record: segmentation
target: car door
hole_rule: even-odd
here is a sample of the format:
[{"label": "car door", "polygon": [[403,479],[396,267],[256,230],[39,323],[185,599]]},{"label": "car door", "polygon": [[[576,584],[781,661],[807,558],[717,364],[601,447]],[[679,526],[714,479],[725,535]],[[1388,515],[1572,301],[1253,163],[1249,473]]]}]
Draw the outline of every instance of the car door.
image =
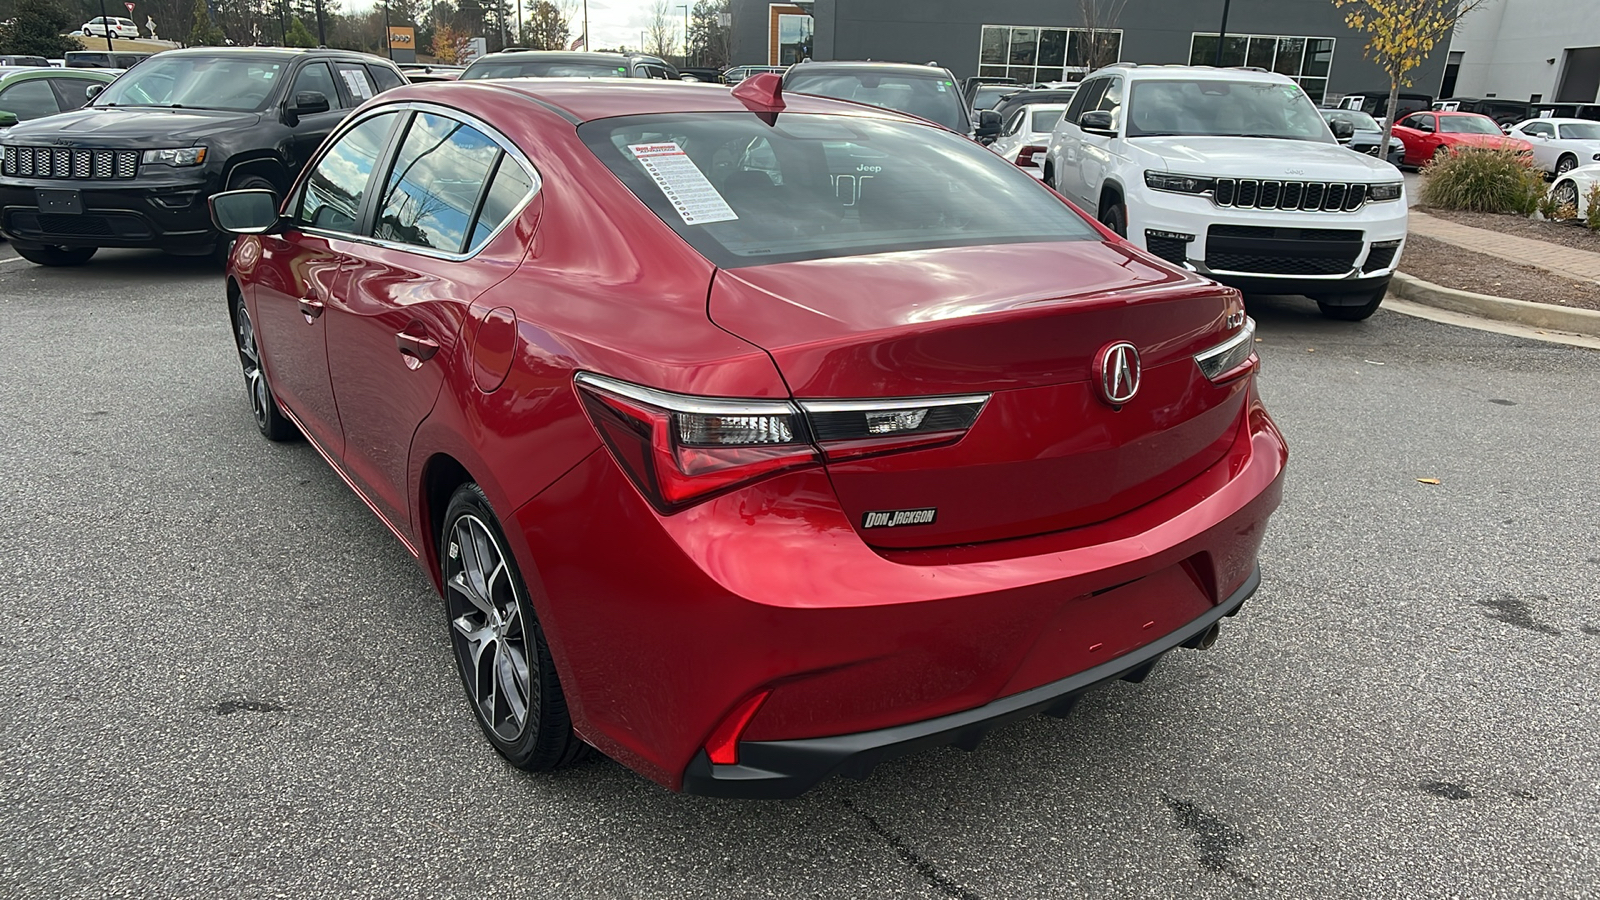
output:
[{"label": "car door", "polygon": [[1554,126],[1546,122],[1527,122],[1514,131],[1512,136],[1527,140],[1533,146],[1533,153],[1536,164],[1545,171],[1553,171],[1559,154],[1559,148],[1553,141],[1555,134]]},{"label": "car door", "polygon": [[1419,165],[1428,158],[1425,154],[1431,154],[1431,150],[1424,150],[1424,139],[1429,136],[1421,129],[1424,119],[1432,119],[1431,115],[1423,113],[1416,113],[1404,118],[1394,125],[1393,130],[1394,135],[1400,138],[1405,147],[1404,162],[1409,165]]},{"label": "car door", "polygon": [[1102,77],[1087,80],[1080,89],[1056,133],[1059,144],[1055,172],[1057,189],[1093,215],[1097,210],[1084,199],[1089,187],[1086,183],[1081,169],[1085,144],[1089,135],[1077,124],[1083,113],[1097,110],[1109,79]]},{"label": "car door", "polygon": [[[292,171],[314,156],[325,138],[348,116],[349,109],[327,62],[318,60],[306,63],[299,69],[285,98],[285,121],[291,129],[291,150],[289,162]],[[325,112],[308,114],[291,117],[287,113],[298,95],[304,92],[321,93],[328,101],[330,109]]]},{"label": "car door", "polygon": [[62,111],[78,110],[89,102],[87,90],[90,85],[98,84],[104,87],[104,82],[82,78],[61,75],[48,78],[57,96]]},{"label": "car door", "polygon": [[263,235],[261,273],[254,288],[255,322],[263,364],[275,393],[316,442],[335,457],[343,453],[344,439],[333,391],[328,362],[326,310],[347,281],[352,262],[364,251],[356,239],[362,229],[362,214],[376,165],[402,115],[394,111],[365,119],[339,137],[315,165],[290,203],[292,226],[279,235]]},{"label": "car door", "polygon": [[373,206],[371,239],[354,262],[345,288],[334,299],[327,313],[330,369],[344,435],[348,472],[384,516],[394,523],[410,522],[407,477],[412,434],[435,405],[446,371],[466,371],[459,340],[471,300],[513,272],[527,247],[515,239],[488,247],[487,240],[533,191],[533,172],[505,140],[455,114],[425,109],[414,114],[404,130]]},{"label": "car door", "polygon": [[[1119,171],[1120,138],[1083,132],[1079,170],[1083,183],[1083,209],[1092,215],[1098,214],[1101,190],[1111,172]],[[1111,113],[1112,128],[1120,133],[1123,117],[1124,78],[1113,76],[1105,79],[1106,85],[1095,107],[1085,107],[1085,111],[1092,109]]]}]

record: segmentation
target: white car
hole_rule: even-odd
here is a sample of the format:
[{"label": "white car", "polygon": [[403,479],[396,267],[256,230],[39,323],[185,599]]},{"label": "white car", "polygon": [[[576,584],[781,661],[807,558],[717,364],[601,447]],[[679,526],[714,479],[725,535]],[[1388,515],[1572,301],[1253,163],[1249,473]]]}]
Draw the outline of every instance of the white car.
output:
[{"label": "white car", "polygon": [[1600,161],[1600,122],[1566,118],[1530,119],[1518,124],[1508,132],[1510,136],[1521,138],[1532,144],[1535,163],[1546,172],[1559,176],[1573,169]]},{"label": "white car", "polygon": [[83,35],[103,37],[108,35],[113,38],[132,39],[137,39],[141,36],[138,27],[131,19],[116,17],[96,17],[83,25],[80,29]]},{"label": "white car", "polygon": [[1342,148],[1305,92],[1287,76],[1241,69],[1121,64],[1094,71],[1082,84],[1052,136],[1044,163],[1044,181],[1133,244],[1173,263],[1249,292],[1310,295],[1326,317],[1353,321],[1367,318],[1378,308],[1397,265],[1406,235],[1407,215],[1402,175],[1392,164]]},{"label": "white car", "polygon": [[1600,184],[1600,162],[1570,169],[1558,176],[1551,188],[1551,194],[1559,204],[1574,206],[1580,219],[1587,216],[1595,187]]},{"label": "white car", "polygon": [[1042,161],[1055,127],[1067,107],[1066,103],[1039,103],[1022,105],[1010,111],[1003,122],[1000,136],[989,146],[990,150],[1021,167],[1035,178],[1042,178]]}]

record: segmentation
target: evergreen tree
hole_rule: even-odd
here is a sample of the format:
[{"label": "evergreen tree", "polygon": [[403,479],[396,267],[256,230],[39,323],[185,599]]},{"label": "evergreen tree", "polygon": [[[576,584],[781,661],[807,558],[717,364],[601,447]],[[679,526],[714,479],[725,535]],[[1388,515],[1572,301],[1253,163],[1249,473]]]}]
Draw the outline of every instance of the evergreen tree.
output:
[{"label": "evergreen tree", "polygon": [[193,12],[194,24],[188,36],[187,43],[191,46],[215,46],[222,45],[225,39],[220,28],[214,24],[210,17],[207,0],[195,0]]},{"label": "evergreen tree", "polygon": [[570,24],[560,8],[550,0],[535,0],[527,5],[528,18],[522,39],[523,44],[531,49],[542,50],[565,50],[571,38]]},{"label": "evergreen tree", "polygon": [[293,16],[285,40],[286,46],[308,48],[316,47],[317,42],[315,36],[299,16]]},{"label": "evergreen tree", "polygon": [[68,51],[83,49],[74,38],[64,37],[63,33],[75,27],[66,9],[53,0],[16,0],[13,18],[8,24],[0,25],[0,53],[60,58]]}]

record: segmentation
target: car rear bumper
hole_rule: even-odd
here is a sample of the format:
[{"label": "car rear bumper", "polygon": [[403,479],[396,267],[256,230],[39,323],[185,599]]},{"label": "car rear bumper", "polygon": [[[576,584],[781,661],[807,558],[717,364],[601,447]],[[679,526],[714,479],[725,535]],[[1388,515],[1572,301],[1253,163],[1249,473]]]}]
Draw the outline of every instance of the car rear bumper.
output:
[{"label": "car rear bumper", "polygon": [[[0,183],[0,233],[16,242],[76,247],[151,248],[190,254],[209,252],[218,237],[210,221],[207,199],[212,191],[208,182],[167,180],[138,185],[95,182],[9,178]],[[56,191],[76,191],[80,199],[79,212],[42,211],[38,190]]]},{"label": "car rear bumper", "polygon": [[[1108,521],[1050,534],[957,547],[877,552],[863,542],[820,468],[776,476],[667,517],[653,512],[603,449],[516,511],[507,529],[549,642],[577,731],[604,752],[667,787],[731,796],[789,796],[834,772],[860,773],[885,756],[965,739],[1011,719],[1055,706],[1092,685],[1143,668],[1236,608],[1256,585],[1256,558],[1268,518],[1278,504],[1287,450],[1274,424],[1252,395],[1224,458],[1178,489]],[[735,767],[711,767],[702,748],[732,712],[758,694],[766,697],[740,734]]]},{"label": "car rear bumper", "polygon": [[953,745],[971,751],[991,729],[1040,713],[1064,718],[1084,692],[1118,679],[1142,682],[1164,654],[1181,646],[1196,645],[1224,618],[1236,615],[1260,584],[1259,568],[1231,596],[1196,619],[1156,641],[1097,666],[1043,686],[996,700],[976,709],[876,731],[803,740],[742,742],[739,746],[739,764],[715,765],[703,750],[695,756],[684,775],[682,789],[692,794],[749,799],[783,799],[797,796],[824,779],[837,775],[857,779],[866,777],[879,763],[935,747]]}]

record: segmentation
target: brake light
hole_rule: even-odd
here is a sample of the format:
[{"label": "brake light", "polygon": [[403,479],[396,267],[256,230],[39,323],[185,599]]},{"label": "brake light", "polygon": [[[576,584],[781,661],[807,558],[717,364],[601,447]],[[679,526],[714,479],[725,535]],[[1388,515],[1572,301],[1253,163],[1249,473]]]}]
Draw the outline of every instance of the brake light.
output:
[{"label": "brake light", "polygon": [[1194,359],[1203,373],[1213,383],[1226,382],[1246,373],[1254,367],[1254,338],[1255,324],[1253,319],[1246,317],[1239,331],[1226,341],[1196,355]]},{"label": "brake light", "polygon": [[775,473],[817,462],[817,451],[805,438],[805,424],[798,408],[786,401],[729,400],[694,397],[658,391],[585,372],[576,377],[580,396],[600,434],[623,469],[656,508],[666,514],[740,484]]},{"label": "brake light", "polygon": [[1023,147],[1019,152],[1016,162],[1016,166],[1027,168],[1040,168],[1040,163],[1034,159],[1036,155],[1041,155],[1047,153],[1047,148],[1039,145],[1029,145]]},{"label": "brake light", "polygon": [[786,401],[709,398],[665,392],[585,372],[576,375],[579,396],[604,442],[627,475],[657,510],[665,515],[763,477],[820,462],[859,458],[953,443],[966,434],[989,399],[988,394],[882,400]]}]

